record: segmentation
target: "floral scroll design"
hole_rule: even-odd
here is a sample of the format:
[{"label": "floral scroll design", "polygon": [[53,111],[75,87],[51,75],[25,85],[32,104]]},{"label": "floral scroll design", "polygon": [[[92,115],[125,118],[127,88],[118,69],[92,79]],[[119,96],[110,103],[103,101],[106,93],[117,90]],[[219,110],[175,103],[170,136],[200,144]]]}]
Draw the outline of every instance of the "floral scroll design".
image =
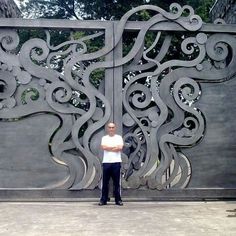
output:
[{"label": "floral scroll design", "polygon": [[[122,185],[127,188],[143,188],[147,187],[151,189],[186,188],[191,178],[191,165],[188,157],[182,153],[180,149],[191,147],[198,144],[204,136],[206,126],[204,115],[197,107],[197,103],[202,94],[200,83],[211,82],[223,82],[235,76],[235,37],[225,34],[208,34],[200,32],[196,32],[194,36],[186,36],[186,32],[191,31],[200,31],[202,24],[201,18],[194,15],[193,9],[188,6],[181,7],[177,4],[172,4],[170,8],[176,10],[175,14],[164,12],[155,7],[145,7],[145,9],[156,11],[159,13],[146,22],[146,27],[140,30],[135,43],[127,58],[133,58],[124,67],[123,105],[124,109],[123,120],[126,146],[124,158],[126,162],[124,166],[125,172]],[[160,31],[156,31],[156,38],[150,48],[145,48],[145,35],[154,24],[157,29],[159,23],[160,27],[166,21],[171,24],[182,27],[186,30],[184,36],[180,37],[181,48],[179,55],[186,55],[183,59],[176,58],[166,59],[172,44],[173,36]],[[148,58],[148,53],[155,48],[156,54],[153,58]],[[181,17],[181,14],[187,9],[190,14],[186,17]],[[133,10],[132,14],[144,9],[141,7]]]},{"label": "floral scroll design", "polygon": [[[96,154],[91,149],[90,143],[93,138],[94,132],[98,133],[98,129],[91,128],[99,120],[103,120],[104,112],[100,104],[108,104],[107,100],[98,89],[93,86],[89,81],[85,82],[82,77],[85,72],[86,68],[85,64],[97,57],[92,55],[87,50],[87,45],[83,42],[98,37],[103,36],[104,32],[100,32],[80,38],[81,39],[67,41],[55,46],[50,44],[50,31],[45,31],[45,39],[35,38],[27,40],[19,50],[19,34],[14,30],[1,30],[0,35],[1,46],[0,53],[1,68],[0,73],[0,83],[1,87],[0,102],[0,117],[3,122],[16,121],[38,114],[55,115],[60,120],[60,124],[58,128],[52,132],[50,140],[48,140],[51,157],[55,164],[62,165],[68,169],[68,175],[57,184],[44,186],[49,189],[54,188],[72,189],[95,188],[99,183],[101,176],[101,167],[100,160]],[[69,73],[67,67],[74,55],[85,58],[77,62]],[[62,73],[54,69],[55,61],[62,64]],[[88,128],[84,131],[84,135],[81,137],[80,133],[82,124],[86,124]],[[84,123],[78,122],[79,118],[86,116]],[[82,106],[75,106],[75,99]],[[96,96],[100,98],[100,103],[96,102]],[[107,109],[106,113],[108,117],[111,110]]]}]

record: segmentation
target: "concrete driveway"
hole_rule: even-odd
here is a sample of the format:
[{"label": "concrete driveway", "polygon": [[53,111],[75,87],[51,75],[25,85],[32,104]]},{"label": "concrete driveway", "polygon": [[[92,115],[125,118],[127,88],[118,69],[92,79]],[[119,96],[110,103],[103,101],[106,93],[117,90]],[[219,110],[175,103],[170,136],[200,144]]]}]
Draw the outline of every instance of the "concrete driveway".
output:
[{"label": "concrete driveway", "polygon": [[112,202],[105,206],[98,206],[96,202],[0,202],[0,235],[3,236],[97,236],[127,236],[131,235],[136,236],[147,236],[151,235],[156,236],[192,236],[196,235],[217,236],[236,236],[236,202],[232,201],[220,202],[216,201],[206,202],[124,202],[124,207],[117,206]]}]

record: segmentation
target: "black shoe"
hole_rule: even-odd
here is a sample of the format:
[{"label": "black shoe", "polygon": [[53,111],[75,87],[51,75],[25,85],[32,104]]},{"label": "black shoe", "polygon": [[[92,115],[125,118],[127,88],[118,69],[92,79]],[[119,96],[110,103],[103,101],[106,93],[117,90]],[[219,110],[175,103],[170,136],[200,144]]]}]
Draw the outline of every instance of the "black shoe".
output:
[{"label": "black shoe", "polygon": [[119,206],[123,206],[123,202],[121,201],[117,201],[119,202],[114,203]]},{"label": "black shoe", "polygon": [[236,212],[236,209],[232,210],[226,210],[226,212]]},{"label": "black shoe", "polygon": [[97,204],[100,206],[107,205],[107,203],[102,201],[101,201]]}]

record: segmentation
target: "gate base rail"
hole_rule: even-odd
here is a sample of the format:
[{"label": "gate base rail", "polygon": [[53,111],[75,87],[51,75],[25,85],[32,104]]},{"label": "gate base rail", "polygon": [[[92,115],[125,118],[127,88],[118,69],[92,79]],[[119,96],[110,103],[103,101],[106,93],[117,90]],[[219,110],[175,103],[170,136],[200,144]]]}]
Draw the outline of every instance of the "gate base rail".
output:
[{"label": "gate base rail", "polygon": [[[210,188],[212,189],[202,188],[196,188],[192,189],[172,189],[159,191],[157,190],[146,190],[128,189],[122,190],[122,197],[124,201],[199,201],[230,200],[236,200],[236,189]],[[35,201],[39,202],[44,201],[64,201],[68,202],[73,201],[98,201],[100,196],[101,191],[99,189],[91,190],[34,190],[15,190],[5,189],[0,191],[0,202]]]}]

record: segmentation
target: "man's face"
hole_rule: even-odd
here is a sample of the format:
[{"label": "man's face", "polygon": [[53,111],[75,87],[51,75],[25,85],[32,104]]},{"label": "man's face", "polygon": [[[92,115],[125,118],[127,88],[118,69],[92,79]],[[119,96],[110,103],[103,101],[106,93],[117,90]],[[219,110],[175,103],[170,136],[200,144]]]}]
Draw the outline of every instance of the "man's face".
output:
[{"label": "man's face", "polygon": [[116,131],[116,127],[114,123],[109,123],[107,127],[107,131],[109,136],[113,136],[114,135]]}]

